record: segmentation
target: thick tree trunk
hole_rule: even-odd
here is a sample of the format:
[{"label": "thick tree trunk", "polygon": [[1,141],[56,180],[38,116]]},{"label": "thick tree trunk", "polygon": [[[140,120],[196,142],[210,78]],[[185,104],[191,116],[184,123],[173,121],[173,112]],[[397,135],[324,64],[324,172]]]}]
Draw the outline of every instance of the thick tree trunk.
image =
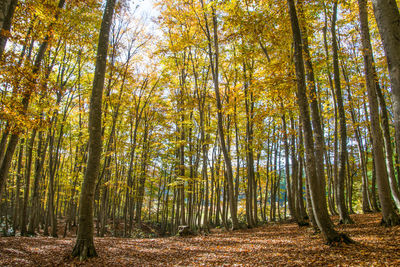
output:
[{"label": "thick tree trunk", "polygon": [[80,195],[79,212],[79,227],[75,246],[72,252],[73,257],[79,256],[81,260],[91,257],[97,256],[93,241],[93,205],[96,180],[99,174],[99,169],[102,146],[101,122],[102,116],[102,98],[104,85],[104,81],[106,69],[106,62],[109,38],[109,34],[115,5],[115,0],[107,0],[100,31],[97,53],[95,72],[92,93],[90,101],[89,122],[89,153],[87,167]]},{"label": "thick tree trunk", "polygon": [[389,123],[388,112],[386,106],[385,99],[379,84],[377,80],[376,73],[375,69],[373,64],[375,86],[376,92],[378,96],[378,100],[381,111],[381,122],[384,140],[385,148],[386,161],[388,169],[388,173],[389,183],[392,195],[397,209],[400,209],[400,194],[398,185],[396,181],[395,170],[393,160],[393,149],[391,141]]},{"label": "thick tree trunk", "polygon": [[315,160],[315,155],[313,135],[310,118],[307,95],[306,93],[305,72],[301,46],[302,44],[302,39],[297,17],[296,8],[293,0],[287,0],[289,8],[295,51],[295,65],[298,91],[297,92],[297,101],[299,108],[302,125],[303,129],[305,145],[307,178],[310,186],[310,191],[313,210],[316,222],[324,237],[327,243],[339,242],[343,241],[348,242],[352,241],[348,237],[335,231],[329,217],[326,202],[322,201],[323,197],[325,200],[325,194],[321,194],[318,179],[325,179],[322,177],[318,176]]},{"label": "thick tree trunk", "polygon": [[[392,96],[394,124],[395,130],[396,150],[400,152],[400,15],[396,0],[372,0],[375,16],[382,41],[387,60],[390,79]],[[396,156],[400,157],[400,154]]]},{"label": "thick tree trunk", "polygon": [[[379,197],[382,209],[382,223],[389,226],[400,224],[400,219],[393,206],[391,196],[390,188],[384,154],[383,150],[382,133],[379,122],[379,116],[378,101],[375,87],[372,50],[369,33],[366,0],[359,0],[359,8],[364,58],[365,74],[368,96],[370,112],[371,127],[372,143]],[[398,116],[400,111],[398,105],[400,105],[396,98],[396,89],[400,94],[400,55],[392,55],[392,49],[397,49],[396,53],[400,51],[400,47],[393,47],[392,42],[396,42],[393,36],[388,38],[388,34],[395,34],[391,31],[394,25],[386,25],[388,19],[394,19],[395,13],[391,14],[391,10],[382,10],[382,8],[394,8],[397,12],[397,37],[400,37],[400,30],[399,26],[400,20],[400,16],[395,1],[381,1],[373,1],[379,29],[384,43],[384,47],[388,57],[389,67],[389,71],[391,76],[395,119],[395,126],[400,122]],[[398,77],[393,77],[393,71],[397,73]],[[388,29],[383,29],[382,26],[390,27]],[[400,39],[397,39],[397,44],[400,45]],[[390,13],[384,15],[382,12]],[[392,59],[391,55],[397,57]],[[389,2],[393,2],[391,7]],[[393,62],[393,59],[398,60]]]},{"label": "thick tree trunk", "polygon": [[328,19],[326,6],[324,2],[324,26],[323,31],[324,47],[326,58],[325,62],[326,62],[327,75],[328,77],[330,91],[332,95],[333,104],[334,110],[334,145],[333,143],[334,155],[332,172],[333,174],[328,181],[328,193],[329,207],[331,214],[336,215],[338,214],[335,208],[335,189],[334,185],[338,179],[338,110],[334,87],[331,73],[330,64],[329,65],[330,60],[329,53],[327,37]]},{"label": "thick tree trunk", "polygon": [[43,144],[42,137],[43,136],[42,132],[39,132],[39,137],[38,146],[36,154],[35,170],[33,187],[31,200],[32,208],[30,215],[28,227],[28,235],[35,235],[35,226],[36,219],[39,214],[39,209],[40,205],[39,200],[39,183],[41,179],[42,175],[43,168],[46,155],[46,151],[49,138],[50,134],[46,139],[46,141],[42,149]]}]

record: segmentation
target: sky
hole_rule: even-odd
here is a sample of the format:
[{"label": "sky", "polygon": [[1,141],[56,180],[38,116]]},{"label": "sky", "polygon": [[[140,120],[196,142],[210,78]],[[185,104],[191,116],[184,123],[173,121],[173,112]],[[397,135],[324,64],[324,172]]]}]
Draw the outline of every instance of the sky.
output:
[{"label": "sky", "polygon": [[154,17],[158,15],[158,14],[157,10],[153,7],[154,3],[154,1],[152,0],[140,0],[138,1],[134,1],[135,6],[136,5],[139,5],[139,12],[144,15],[146,15],[150,17]]}]

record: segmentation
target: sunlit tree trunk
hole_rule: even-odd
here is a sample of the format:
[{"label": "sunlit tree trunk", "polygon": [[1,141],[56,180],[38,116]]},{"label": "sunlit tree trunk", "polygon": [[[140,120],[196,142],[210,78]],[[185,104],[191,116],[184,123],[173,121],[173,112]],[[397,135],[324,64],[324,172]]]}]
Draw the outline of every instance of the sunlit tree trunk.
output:
[{"label": "sunlit tree trunk", "polygon": [[[320,185],[321,193],[325,191],[326,184],[325,183],[324,157],[325,153],[325,149],[324,132],[322,126],[321,114],[318,101],[318,97],[316,88],[316,84],[313,65],[309,48],[308,40],[307,25],[304,17],[303,10],[303,0],[298,0],[298,12],[301,19],[304,25],[300,25],[301,29],[302,39],[302,46],[304,53],[305,57],[304,64],[305,62],[306,78],[310,93],[311,109],[312,119],[312,123],[314,131],[315,145],[315,149],[316,165],[318,174],[320,178],[319,181]],[[325,206],[326,204],[326,199],[323,199]]]},{"label": "sunlit tree trunk", "polygon": [[[372,50],[368,26],[368,14],[365,0],[358,0],[359,8],[364,58],[365,74],[368,96],[370,112],[371,130],[374,160],[378,187],[378,194],[382,209],[382,223],[389,226],[400,224],[400,219],[393,206],[388,178],[388,172],[386,167],[385,158],[383,150],[382,133],[379,123],[379,117],[378,100],[375,87]],[[388,60],[392,85],[395,125],[400,124],[399,111],[400,99],[395,99],[400,96],[395,94],[400,92],[400,54],[394,53],[400,53],[400,39],[395,40],[394,35],[397,28],[397,37],[400,37],[400,29],[398,24],[400,21],[400,15],[395,1],[388,0],[384,1],[375,0],[374,3],[375,14],[384,45],[385,50]],[[389,25],[394,22],[389,20],[397,20],[395,24]],[[393,10],[385,10],[394,8],[397,12]],[[395,47],[395,42],[399,47]]]},{"label": "sunlit tree trunk", "polygon": [[337,206],[339,213],[340,219],[340,223],[348,224],[353,222],[348,213],[345,202],[345,191],[346,169],[346,163],[348,154],[347,151],[347,138],[346,119],[343,100],[342,96],[342,92],[340,79],[340,75],[338,53],[338,47],[336,33],[336,25],[337,17],[338,1],[335,1],[334,3],[331,28],[332,40],[333,60],[334,78],[335,90],[337,102],[339,118],[340,132],[340,154],[339,169],[338,178],[336,182],[336,200]]},{"label": "sunlit tree trunk", "polygon": [[[396,150],[400,152],[400,25],[399,27],[400,15],[396,0],[372,0],[376,20],[387,60],[390,79],[392,96],[394,124],[395,128]],[[396,156],[400,157],[400,154]]]},{"label": "sunlit tree trunk", "polygon": [[93,80],[93,87],[90,101],[89,122],[89,153],[87,166],[80,196],[79,211],[79,225],[75,247],[72,252],[72,256],[78,256],[82,259],[97,256],[93,241],[93,206],[95,186],[99,171],[100,160],[102,148],[101,122],[102,116],[102,98],[104,85],[104,81],[106,69],[106,62],[109,39],[109,35],[115,4],[115,0],[107,0],[101,26],[98,44],[95,72]]},{"label": "sunlit tree trunk", "polygon": [[206,26],[206,36],[208,40],[208,52],[213,80],[214,87],[216,99],[217,111],[217,117],[218,133],[220,145],[223,154],[227,176],[228,188],[228,193],[229,205],[232,222],[232,229],[239,229],[239,222],[238,222],[234,196],[233,172],[231,158],[226,143],[223,122],[222,104],[222,100],[220,95],[219,80],[219,55],[218,32],[217,17],[215,13],[215,9],[213,7],[212,11],[212,15],[213,37],[212,37],[207,20],[207,16],[204,14]]},{"label": "sunlit tree trunk", "polygon": [[309,184],[314,216],[317,224],[325,239],[328,243],[339,242],[351,242],[351,240],[346,236],[335,231],[329,217],[326,202],[322,201],[322,198],[325,198],[325,194],[319,194],[322,192],[318,180],[324,178],[318,176],[315,160],[315,155],[313,135],[310,118],[307,95],[306,94],[305,72],[301,44],[302,46],[302,41],[294,0],[287,0],[288,4],[293,36],[295,52],[295,64],[297,83],[297,103],[298,103],[303,130],[306,156],[306,165],[307,177]]}]

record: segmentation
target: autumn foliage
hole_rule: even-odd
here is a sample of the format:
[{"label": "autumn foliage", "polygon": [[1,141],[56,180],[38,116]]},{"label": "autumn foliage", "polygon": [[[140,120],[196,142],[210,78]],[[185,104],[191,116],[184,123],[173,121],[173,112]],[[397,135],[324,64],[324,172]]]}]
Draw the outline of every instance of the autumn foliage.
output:
[{"label": "autumn foliage", "polygon": [[[395,239],[398,235],[400,196],[400,92],[400,37],[398,0],[330,0],[320,1],[298,0],[277,1],[159,0],[148,1],[4,0],[0,4],[0,230],[2,237],[0,241],[0,265],[79,265],[78,259],[70,257],[75,237],[76,244],[73,255],[84,259],[99,255],[85,263],[92,265],[229,265],[233,264],[270,265],[400,265]],[[179,238],[179,229],[187,229],[188,238]]]}]

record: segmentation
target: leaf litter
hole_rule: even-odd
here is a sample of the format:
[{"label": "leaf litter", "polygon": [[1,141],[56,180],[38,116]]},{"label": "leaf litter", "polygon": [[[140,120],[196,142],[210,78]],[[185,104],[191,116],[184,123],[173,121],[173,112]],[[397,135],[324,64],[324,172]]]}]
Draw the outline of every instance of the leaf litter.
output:
[{"label": "leaf litter", "polygon": [[[72,236],[60,239],[41,236],[33,237],[8,237],[0,238],[0,266],[303,266],[307,265],[318,266],[400,266],[400,226],[386,228],[380,225],[381,214],[360,214],[351,216],[356,223],[352,225],[339,225],[335,228],[347,234],[357,243],[332,247],[325,244],[320,235],[316,234],[308,227],[299,227],[294,223],[280,223],[268,224],[255,228],[230,232],[224,231],[214,231],[207,236],[154,238],[150,239],[115,238],[111,237],[101,238],[95,238],[95,244],[99,257],[93,258],[83,262],[70,256],[75,240]],[[332,218],[337,221],[336,217]]]}]

